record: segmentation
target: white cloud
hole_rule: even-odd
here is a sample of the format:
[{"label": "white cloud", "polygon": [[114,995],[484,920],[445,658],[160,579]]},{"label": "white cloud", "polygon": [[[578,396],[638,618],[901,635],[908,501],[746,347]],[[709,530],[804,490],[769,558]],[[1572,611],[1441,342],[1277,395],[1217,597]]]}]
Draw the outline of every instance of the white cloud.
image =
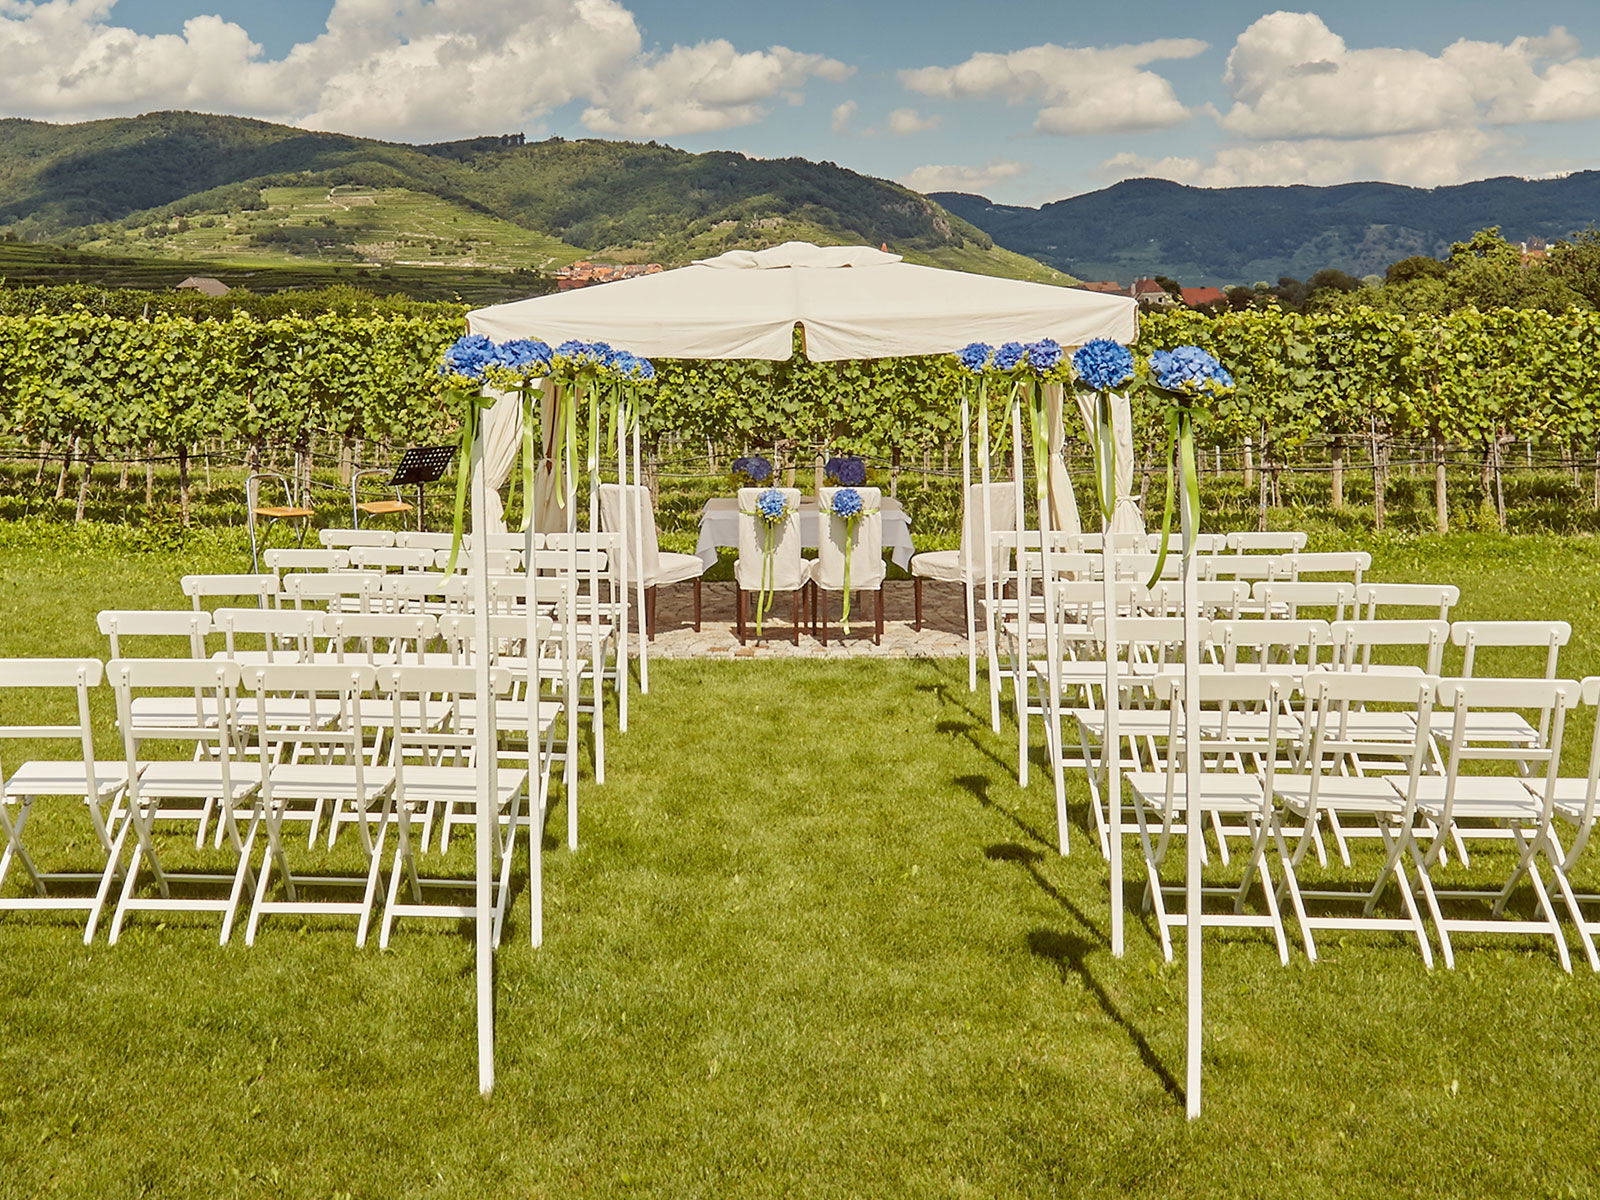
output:
[{"label": "white cloud", "polygon": [[602,102],[584,111],[583,123],[594,132],[650,137],[710,131],[754,123],[767,114],[764,105],[782,94],[793,101],[811,76],[839,83],[851,73],[846,64],[821,55],[799,53],[777,45],[766,51],[740,53],[726,39],[675,48],[666,54],[649,57],[603,88]]},{"label": "white cloud", "polygon": [[902,177],[899,181],[911,190],[923,193],[942,191],[956,191],[984,193],[1027,172],[1030,168],[1024,162],[1006,160],[991,162],[984,166],[926,165],[918,167]]},{"label": "white cloud", "polygon": [[1327,137],[1373,137],[1492,124],[1573,119],[1600,115],[1600,59],[1578,57],[1579,43],[1559,26],[1542,38],[1519,37],[1506,44],[1459,40],[1434,57],[1421,51],[1392,48],[1352,49],[1314,13],[1275,12],[1259,18],[1240,35],[1228,57],[1224,83],[1234,102],[1219,122],[1231,133],[1258,140]]},{"label": "white cloud", "polygon": [[1005,54],[981,52],[952,67],[924,67],[899,72],[900,83],[913,92],[946,99],[1001,98],[1012,104],[1042,103],[1033,127],[1039,132],[1057,134],[1128,132],[1173,126],[1190,116],[1165,77],[1143,68],[1159,60],[1192,58],[1206,50],[1206,43],[1192,39],[1160,39],[1139,44],[1094,48],[1071,48],[1046,43]]},{"label": "white cloud", "polygon": [[1485,156],[1503,144],[1501,136],[1471,127],[1357,139],[1317,138],[1266,141],[1220,149],[1208,159],[1177,156],[1150,158],[1124,152],[1104,162],[1102,171],[1117,179],[1150,175],[1203,187],[1302,184],[1327,185],[1357,181],[1382,180],[1429,188],[1458,183],[1481,172]]},{"label": "white cloud", "polygon": [[732,127],[761,119],[773,99],[796,101],[809,78],[843,79],[850,70],[835,60],[776,47],[744,54],[721,40],[646,55],[633,14],[618,0],[334,0],[323,32],[277,59],[266,58],[242,26],[214,16],[194,17],[177,34],[145,35],[114,24],[115,0],[0,0],[0,113],[54,120],[75,120],[178,107],[227,112],[373,136],[426,140],[533,127],[561,104],[586,101],[585,123],[596,130],[658,136]]},{"label": "white cloud", "polygon": [[832,110],[830,125],[831,130],[834,134],[843,135],[849,132],[855,115],[858,109],[857,101],[851,100],[840,103]]},{"label": "white cloud", "polygon": [[901,136],[930,131],[937,128],[942,120],[937,116],[924,116],[913,108],[897,108],[890,113],[887,120],[887,129],[891,135]]}]

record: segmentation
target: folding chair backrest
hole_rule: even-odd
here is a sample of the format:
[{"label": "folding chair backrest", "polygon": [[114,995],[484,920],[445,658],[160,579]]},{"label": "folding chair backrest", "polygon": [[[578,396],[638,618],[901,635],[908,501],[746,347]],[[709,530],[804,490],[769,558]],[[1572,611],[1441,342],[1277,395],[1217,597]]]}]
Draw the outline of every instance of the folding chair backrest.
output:
[{"label": "folding chair backrest", "polygon": [[394,531],[394,546],[401,548],[409,548],[433,550],[449,550],[453,540],[452,532]]},{"label": "folding chair backrest", "polygon": [[1186,768],[1182,742],[1193,735],[1203,759],[1214,761],[1235,760],[1242,755],[1254,756],[1264,776],[1263,812],[1272,804],[1272,776],[1279,759],[1289,751],[1296,732],[1293,725],[1281,719],[1296,688],[1293,676],[1264,671],[1235,673],[1221,672],[1201,674],[1194,682],[1202,709],[1214,708],[1190,720],[1182,707],[1186,683],[1182,673],[1167,672],[1154,676],[1152,682],[1157,701],[1171,708],[1171,735],[1165,751],[1169,772],[1179,772]]},{"label": "folding chair backrest", "polygon": [[[25,723],[0,723],[0,742],[12,739],[32,741],[74,741],[85,768],[85,780],[95,779],[92,763],[95,759],[92,721],[89,706],[89,689],[98,687],[104,677],[101,660],[90,658],[0,658],[0,693],[21,692],[20,707],[31,720]],[[72,689],[76,697],[77,724],[41,722],[39,691]],[[0,761],[0,779],[7,778],[4,764]]]},{"label": "folding chair backrest", "polygon": [[379,592],[379,607],[388,612],[450,611],[466,607],[470,603],[471,582],[464,574],[420,573],[383,576]]},{"label": "folding chair backrest", "polygon": [[[602,528],[607,532],[625,534],[628,578],[636,581],[643,579],[647,586],[660,574],[659,545],[653,505],[648,489],[640,485],[601,484],[599,494]],[[621,530],[626,515],[626,531]]]},{"label": "folding chair backrest", "polygon": [[1240,552],[1196,557],[1196,571],[1202,578],[1212,580],[1238,579],[1247,580],[1290,580],[1293,575],[1292,556],[1266,553],[1250,554]]},{"label": "folding chair backrest", "polygon": [[[776,488],[786,498],[786,512],[784,518],[769,528],[767,521],[756,513],[759,497],[771,488],[739,488],[737,496],[739,510],[738,541],[739,558],[735,566],[736,577],[746,590],[754,590],[764,585],[777,592],[794,592],[804,584],[801,550],[802,540],[799,513],[801,494],[797,488]],[[769,539],[772,547],[770,565],[765,555]]]},{"label": "folding chair backrest", "polygon": [[[1378,753],[1392,763],[1398,756],[1408,777],[1406,796],[1408,807],[1415,807],[1416,780],[1429,769],[1432,759],[1433,708],[1439,682],[1437,676],[1414,676],[1342,671],[1309,672],[1301,682],[1305,697],[1305,727],[1311,734],[1307,764],[1313,777],[1310,787],[1314,806],[1321,777],[1348,774],[1352,758]],[[1351,714],[1365,712],[1374,705],[1390,706],[1414,717],[1413,733],[1408,745],[1390,741],[1380,744],[1363,735],[1360,723],[1352,725]]]},{"label": "folding chair backrest", "polygon": [[[1057,582],[1051,589],[1059,620],[1075,623],[1085,621],[1097,613],[1103,615],[1105,595],[1105,580],[1074,579]],[[1130,580],[1115,580],[1112,585],[1112,597],[1119,614],[1132,615],[1134,608],[1144,600],[1146,593],[1140,585]]]},{"label": "folding chair backrest", "polygon": [[350,566],[350,553],[341,549],[272,549],[264,552],[262,558],[269,569],[280,576],[287,572],[316,572],[342,570]]},{"label": "folding chair backrest", "polygon": [[991,544],[985,549],[984,507],[987,494],[988,526],[991,533],[1003,529],[1015,530],[1017,523],[1016,500],[1016,486],[1011,482],[991,483],[986,486],[979,482],[968,486],[960,544],[957,553],[958,568],[965,574],[969,564],[975,579],[982,580],[992,573],[998,577],[1007,571],[1009,559],[1006,550],[998,544]]},{"label": "folding chair backrest", "polygon": [[1157,552],[1138,551],[1134,552],[1119,552],[1114,557],[1115,569],[1119,578],[1132,578],[1142,582],[1150,578],[1159,561],[1161,567],[1161,581],[1180,581],[1183,569],[1183,560],[1180,554],[1170,552],[1163,561]]},{"label": "folding chair backrest", "polygon": [[528,566],[529,574],[555,575],[571,573],[575,569],[580,577],[600,576],[607,577],[610,569],[610,557],[606,550],[554,548],[536,550]]},{"label": "folding chair backrest", "polygon": [[1346,551],[1342,552],[1295,553],[1291,561],[1294,579],[1302,579],[1314,575],[1337,575],[1345,577],[1353,584],[1359,584],[1365,571],[1369,570],[1371,565],[1371,554],[1365,551]]},{"label": "folding chair backrest", "polygon": [[[522,554],[520,550],[491,548],[484,552],[490,574],[504,574],[520,570],[522,565]],[[464,573],[475,570],[477,553],[472,547],[464,546],[456,559],[455,572]],[[442,571],[448,567],[451,555],[448,549],[433,552],[433,566]]]},{"label": "folding chair backrest", "polygon": [[380,592],[384,576],[378,572],[342,572],[305,573],[288,576],[284,581],[284,591],[294,602],[296,608],[321,605],[331,609],[369,611],[376,607],[375,601]]},{"label": "folding chair backrest", "polygon": [[[105,670],[117,696],[117,724],[122,735],[125,756],[131,777],[136,770],[141,745],[148,741],[175,741],[212,746],[213,756],[225,765],[235,751],[235,694],[242,674],[239,664],[225,659],[112,659]],[[136,691],[186,691],[193,696],[194,707],[161,705],[137,720],[133,697]],[[136,786],[130,778],[130,793]]]},{"label": "folding chair backrest", "polygon": [[294,662],[308,660],[315,650],[315,638],[321,635],[325,614],[318,610],[221,608],[212,613],[214,629],[223,634],[227,656],[231,658],[247,649],[242,643],[242,635],[259,637],[262,641],[261,649],[270,661]]},{"label": "folding chair backrest", "polygon": [[1231,670],[1240,667],[1269,671],[1282,666],[1313,667],[1326,664],[1331,659],[1333,636],[1328,621],[1308,619],[1282,619],[1267,621],[1246,619],[1213,622],[1212,638],[1221,648],[1224,666]]},{"label": "folding chair backrest", "polygon": [[1454,585],[1443,585],[1396,583],[1364,583],[1357,586],[1356,603],[1365,619],[1377,619],[1379,607],[1419,608],[1435,610],[1437,619],[1448,621],[1449,611],[1459,600],[1459,588]]},{"label": "folding chair backrest", "polygon": [[203,611],[169,610],[101,610],[97,619],[99,631],[109,638],[112,659],[129,657],[130,653],[121,640],[128,637],[184,638],[186,652],[176,657],[205,658],[205,638],[212,628],[211,615]]},{"label": "folding chair backrest", "polygon": [[437,634],[437,621],[434,616],[422,613],[330,613],[325,616],[323,630],[329,651],[340,662],[366,662],[372,664],[404,664],[407,658],[420,663],[427,644]]},{"label": "folding chair backrest", "polygon": [[[377,667],[376,690],[392,699],[394,761],[397,794],[404,795],[406,762],[425,761],[433,765],[444,752],[463,763],[476,743],[476,735],[464,720],[462,701],[478,700],[478,667],[469,665],[406,665]],[[515,680],[510,669],[492,666],[488,674],[491,696],[507,696]],[[408,705],[415,702],[416,712],[407,712]]]},{"label": "folding chair backrest", "polygon": [[1355,620],[1334,623],[1332,627],[1336,661],[1342,670],[1370,672],[1372,649],[1379,647],[1408,647],[1421,651],[1420,660],[1403,665],[1417,667],[1426,675],[1437,676],[1440,672],[1444,647],[1450,638],[1450,626],[1445,621],[1411,620]]},{"label": "folding chair backrest", "polygon": [[319,531],[319,541],[323,547],[331,549],[358,547],[391,547],[396,545],[396,532],[392,530],[372,529],[330,528]]},{"label": "folding chair backrest", "polygon": [[[1112,634],[1119,654],[1125,649],[1127,661],[1166,665],[1181,660],[1185,620],[1181,617],[1132,617],[1118,619]],[[1104,647],[1107,637],[1106,620],[1096,616],[1091,625],[1096,640]],[[1202,646],[1209,641],[1211,634],[1211,621],[1200,619],[1196,632]]]},{"label": "folding chair backrest", "polygon": [[850,587],[871,591],[878,588],[886,577],[887,570],[883,556],[883,523],[880,488],[863,486],[853,489],[860,498],[861,510],[851,523],[832,513],[835,498],[844,488],[824,487],[818,491],[819,520],[823,522],[814,576],[817,586],[830,591],[842,590],[848,572]]},{"label": "folding chair backrest", "polygon": [[181,589],[191,599],[195,610],[200,611],[203,598],[218,598],[237,599],[250,596],[258,597],[258,607],[269,608],[269,598],[276,598],[281,590],[278,576],[271,574],[194,574],[182,576]]},{"label": "folding chair backrest", "polygon": [[1332,621],[1343,621],[1346,616],[1346,610],[1355,603],[1355,584],[1347,583],[1266,580],[1257,582],[1252,589],[1253,598],[1262,602],[1265,618],[1274,618],[1273,604],[1285,605],[1289,618],[1297,617],[1299,607],[1328,608],[1333,610]]},{"label": "folding chair backrest", "polygon": [[1566,621],[1457,621],[1451,625],[1451,641],[1463,649],[1462,676],[1473,677],[1477,666],[1477,651],[1482,648],[1541,648],[1545,649],[1544,678],[1553,679],[1556,674],[1560,649],[1571,639],[1571,627]]},{"label": "folding chair backrest", "polygon": [[[1237,619],[1250,597],[1251,589],[1250,583],[1240,580],[1195,580],[1192,595],[1204,615],[1220,619]],[[1161,580],[1149,592],[1149,609],[1153,615],[1181,615],[1184,609],[1184,588],[1181,581]]]},{"label": "folding chair backrest", "polygon": [[[1558,777],[1566,713],[1581,699],[1582,687],[1573,680],[1526,678],[1447,678],[1439,683],[1439,707],[1455,711],[1441,715],[1440,724],[1450,737],[1445,757],[1447,777],[1452,781],[1460,774],[1472,771],[1469,763],[1488,762],[1492,773],[1504,771],[1498,764],[1512,762],[1525,774],[1533,775],[1532,767],[1543,763],[1548,786]],[[1478,741],[1472,737],[1470,719],[1473,710],[1502,713],[1508,710],[1537,713],[1537,744]]]},{"label": "folding chair backrest", "polygon": [[1249,531],[1236,531],[1226,534],[1225,543],[1228,550],[1237,553],[1297,553],[1305,548],[1309,536],[1303,532]]},{"label": "folding chair backrest", "polygon": [[360,570],[399,571],[431,571],[434,566],[437,552],[421,548],[368,547],[355,547],[350,552],[350,563],[353,568]]},{"label": "folding chair backrest", "polygon": [[[376,668],[363,662],[332,664],[274,664],[246,667],[241,671],[241,686],[256,696],[254,733],[261,763],[268,764],[290,758],[289,751],[313,746],[318,761],[326,761],[330,751],[342,751],[338,761],[355,769],[357,792],[363,791],[362,778],[366,747],[360,712],[360,698],[375,687]],[[262,770],[262,795],[271,803],[271,768]]]}]

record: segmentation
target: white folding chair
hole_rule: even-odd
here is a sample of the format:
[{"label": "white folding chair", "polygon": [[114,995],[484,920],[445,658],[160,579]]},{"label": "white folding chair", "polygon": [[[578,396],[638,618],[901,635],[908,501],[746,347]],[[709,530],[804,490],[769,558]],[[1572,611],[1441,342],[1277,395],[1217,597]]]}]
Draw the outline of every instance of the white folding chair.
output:
[{"label": "white folding chair", "polygon": [[[1341,672],[1315,672],[1305,677],[1303,723],[1312,733],[1302,767],[1274,773],[1273,790],[1282,807],[1273,814],[1273,833],[1283,877],[1279,895],[1288,894],[1309,960],[1318,959],[1314,930],[1388,930],[1415,936],[1425,965],[1433,965],[1432,949],[1408,866],[1418,870],[1417,886],[1428,886],[1419,839],[1432,830],[1417,814],[1417,783],[1430,766],[1432,709],[1438,680],[1431,677],[1408,677]],[[1307,888],[1299,881],[1303,860],[1324,821],[1336,830],[1363,829],[1382,841],[1383,861],[1371,879],[1336,887],[1329,883]],[[1369,748],[1359,729],[1350,728],[1350,719],[1364,717],[1373,705],[1397,705],[1412,730],[1403,776],[1366,776],[1350,766]],[[1378,913],[1378,905],[1392,883],[1398,893],[1401,915]],[[1307,900],[1327,906],[1361,905],[1359,912],[1311,913]],[[1297,820],[1299,829],[1291,829],[1286,818]]]},{"label": "white folding chair", "polygon": [[[84,943],[92,941],[108,892],[120,870],[113,846],[116,809],[128,781],[125,761],[99,761],[95,754],[88,693],[102,682],[103,668],[98,659],[0,659],[0,698],[10,708],[23,705],[28,719],[23,723],[0,724],[0,745],[7,741],[71,743],[78,753],[58,759],[27,759],[8,774],[0,762],[0,833],[6,841],[0,855],[0,911],[66,910],[87,912]],[[84,804],[102,865],[96,871],[43,869],[24,841],[32,808],[40,798],[63,798]],[[74,695],[76,723],[49,723],[63,691]],[[21,867],[32,895],[4,896],[4,883],[13,867]],[[62,893],[56,885],[82,885],[96,883],[93,895]]]},{"label": "white folding chair", "polygon": [[1225,545],[1228,552],[1238,554],[1242,553],[1291,554],[1301,552],[1308,542],[1308,535],[1303,532],[1255,531],[1235,531],[1225,534]]},{"label": "white folding chair", "polygon": [[213,629],[224,637],[224,657],[242,664],[254,664],[310,661],[315,652],[315,639],[322,634],[326,613],[312,609],[271,609],[219,608],[212,613]]},{"label": "white folding chair", "polygon": [[393,534],[393,544],[398,548],[410,548],[437,551],[450,549],[455,536],[448,532],[436,532],[396,530]]},{"label": "white folding chair", "polygon": [[[523,552],[519,549],[498,549],[490,548],[484,552],[490,574],[501,575],[521,571]],[[473,554],[468,553],[469,547],[464,547],[456,560],[453,572],[464,574],[473,569]],[[434,552],[433,566],[440,571],[449,569],[451,553],[446,549]]]},{"label": "white folding chair", "polygon": [[[1573,835],[1570,846],[1562,847],[1556,826],[1551,828],[1550,838],[1553,850],[1559,856],[1555,878],[1560,887],[1591,968],[1600,972],[1600,954],[1597,950],[1596,934],[1600,932],[1600,920],[1587,911],[1600,903],[1600,895],[1577,892],[1571,881],[1592,838],[1600,811],[1600,721],[1596,721],[1591,741],[1591,748],[1586,775],[1573,777],[1561,776],[1553,781],[1553,812],[1559,824],[1572,827]],[[1600,676],[1590,676],[1581,681],[1581,698],[1586,707],[1600,705]],[[1540,780],[1524,777],[1524,784],[1537,796]]]},{"label": "white folding chair", "polygon": [[[204,658],[206,654],[205,638],[211,629],[211,615],[202,611],[170,610],[102,610],[97,615],[97,626],[101,634],[108,638],[111,658],[134,657],[134,649],[123,642],[127,638],[164,638],[162,649],[168,652],[156,657]],[[181,639],[180,646],[175,648],[166,639]],[[179,654],[170,653],[178,648]]]},{"label": "white folding chair", "polygon": [[[397,838],[380,932],[380,947],[386,947],[396,919],[403,916],[466,919],[476,912],[472,904],[429,901],[428,892],[471,891],[471,877],[422,876],[416,860],[423,848],[413,834],[413,823],[434,807],[472,809],[486,801],[495,806],[494,856],[498,863],[496,938],[502,925],[509,888],[513,837],[500,836],[503,821],[514,831],[520,801],[527,791],[528,771],[491,764],[492,797],[480,797],[473,752],[477,737],[471,721],[460,716],[464,700],[479,701],[481,708],[474,718],[495,722],[495,701],[511,692],[513,673],[503,666],[490,669],[490,695],[478,696],[475,666],[379,667],[376,681],[378,690],[391,699],[395,734],[393,809]],[[406,702],[417,704],[424,716],[414,725],[405,718]],[[537,862],[530,888],[538,892]]]},{"label": "white folding chair", "polygon": [[470,604],[471,584],[466,575],[421,572],[416,574],[386,575],[381,580],[376,607],[388,613],[417,613],[436,617],[455,612],[466,611]]},{"label": "white folding chair", "polygon": [[[101,886],[106,888],[117,869],[130,831],[134,843],[109,931],[109,942],[116,943],[128,914],[137,911],[196,911],[222,914],[221,943],[228,942],[240,900],[253,878],[251,863],[258,822],[248,801],[259,784],[260,764],[236,758],[234,706],[241,668],[230,661],[118,659],[108,663],[107,672],[115,692],[127,774],[127,818],[119,829]],[[232,857],[224,871],[173,871],[164,864],[158,851],[154,821],[165,815],[191,816],[214,808],[225,833],[224,851]],[[201,700],[186,717],[180,706],[145,720],[136,716],[135,694],[152,691],[190,691]],[[181,761],[148,757],[150,742],[194,745],[201,756]],[[226,896],[179,896],[174,890],[219,883],[226,885]],[[158,893],[153,896],[140,895],[138,882],[147,872]],[[238,819],[241,811],[249,815],[247,832],[241,836]],[[170,803],[179,806],[177,815],[163,811]]]},{"label": "white folding chair", "polygon": [[[1549,866],[1570,907],[1575,906],[1562,866],[1564,858],[1551,833],[1566,715],[1580,697],[1580,685],[1567,679],[1444,679],[1439,686],[1439,709],[1452,709],[1436,723],[1448,738],[1444,776],[1425,776],[1417,781],[1418,807],[1436,830],[1422,857],[1429,878],[1425,887],[1446,966],[1454,966],[1452,933],[1534,934],[1552,938],[1563,970],[1571,971],[1568,947],[1541,871],[1541,860]],[[1440,887],[1446,848],[1459,840],[1509,844],[1516,861],[1499,888]],[[1539,735],[1535,744],[1485,744],[1473,735],[1473,713],[1502,716],[1508,709],[1539,712]],[[1524,878],[1533,892],[1534,912],[1525,918],[1506,917],[1506,908]],[[1488,917],[1455,915],[1461,906],[1471,903],[1488,906]],[[1480,872],[1493,857],[1473,856]],[[1452,901],[1451,914],[1443,912],[1438,900]],[[1516,768],[1517,774],[1502,773],[1508,763]]]},{"label": "white folding chair", "polygon": [[1364,583],[1357,586],[1356,603],[1362,617],[1368,620],[1378,620],[1380,608],[1424,609],[1432,611],[1438,621],[1448,621],[1451,609],[1459,600],[1459,588],[1453,585],[1410,584],[1404,583]]},{"label": "white folding chair", "polygon": [[1310,581],[1265,580],[1253,584],[1252,593],[1263,616],[1270,619],[1281,616],[1295,619],[1301,607],[1331,610],[1330,621],[1343,621],[1355,602],[1355,585],[1348,583],[1329,583]]},{"label": "white folding chair", "polygon": [[1306,580],[1311,576],[1337,576],[1353,585],[1361,584],[1363,575],[1371,567],[1371,554],[1365,551],[1343,551],[1339,552],[1295,553],[1290,560],[1292,577],[1298,580]]},{"label": "white folding chair", "polygon": [[419,572],[430,571],[434,568],[437,552],[422,548],[358,547],[350,550],[350,566],[357,570],[373,570],[385,572]]},{"label": "white folding chair", "polygon": [[385,577],[382,572],[330,571],[326,573],[304,573],[287,576],[283,581],[284,594],[292,601],[295,608],[319,607],[331,611],[372,611],[376,609]]},{"label": "white folding chair", "polygon": [[319,572],[344,570],[350,566],[350,552],[342,549],[279,549],[263,551],[262,560],[270,572],[282,579],[287,574],[297,572]]},{"label": "white folding chair", "polygon": [[[364,946],[378,892],[383,841],[388,815],[382,808],[393,785],[394,769],[369,763],[361,711],[363,696],[376,684],[373,666],[353,662],[338,664],[274,664],[244,668],[241,682],[254,701],[257,757],[262,766],[255,811],[268,843],[257,877],[244,942],[252,945],[262,917],[270,913],[358,915],[357,944]],[[367,870],[359,876],[297,871],[291,863],[283,835],[286,820],[305,820],[314,833],[326,806],[347,814],[358,827]],[[343,893],[359,888],[359,899],[326,899],[321,894],[329,890]],[[274,869],[285,893],[282,899],[269,898]]]},{"label": "white folding chair", "polygon": [[[1451,625],[1451,641],[1463,650],[1460,674],[1462,678],[1474,678],[1481,674],[1480,651],[1484,649],[1520,651],[1519,660],[1530,651],[1544,650],[1542,678],[1556,678],[1560,650],[1571,638],[1571,626],[1566,621],[1458,621]],[[1531,723],[1520,713],[1508,710],[1495,712],[1474,705],[1465,718],[1468,724],[1465,735],[1470,743],[1477,745],[1536,745],[1543,735],[1549,718],[1548,712],[1542,713],[1538,727]],[[1512,673],[1531,676],[1534,672],[1515,668]],[[1514,668],[1525,666],[1521,661],[1515,661]]]},{"label": "white folding chair", "polygon": [[[1218,706],[1190,715],[1184,709],[1182,676],[1165,674],[1153,680],[1157,700],[1167,707],[1168,726],[1160,769],[1128,771],[1123,778],[1135,797],[1136,824],[1148,871],[1146,907],[1154,913],[1164,957],[1172,959],[1172,930],[1185,927],[1184,916],[1169,909],[1169,898],[1184,895],[1184,885],[1163,883],[1160,873],[1177,838],[1203,835],[1187,826],[1188,795],[1193,789],[1197,813],[1206,819],[1214,815],[1248,824],[1252,834],[1238,884],[1207,884],[1200,889],[1202,898],[1224,896],[1232,901],[1231,912],[1201,912],[1201,926],[1262,927],[1272,931],[1281,962],[1288,964],[1288,945],[1266,849],[1273,825],[1274,774],[1280,762],[1293,756],[1292,738],[1286,738],[1278,720],[1295,685],[1291,677],[1263,673],[1202,675],[1196,682],[1202,704]],[[1199,779],[1185,772],[1185,741],[1195,735],[1203,767]],[[1244,905],[1258,882],[1266,912],[1247,912]]]}]

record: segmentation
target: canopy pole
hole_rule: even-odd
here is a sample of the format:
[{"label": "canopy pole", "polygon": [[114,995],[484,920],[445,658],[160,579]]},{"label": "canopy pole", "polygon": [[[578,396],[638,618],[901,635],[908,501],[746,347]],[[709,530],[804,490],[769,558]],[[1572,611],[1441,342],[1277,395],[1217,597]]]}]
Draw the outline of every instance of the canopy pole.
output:
[{"label": "canopy pole", "polygon": [[[980,499],[980,510],[982,518],[982,554],[974,560],[985,565],[982,592],[984,603],[983,627],[986,657],[986,669],[991,715],[991,730],[998,735],[1000,731],[1000,722],[995,658],[993,589],[995,581],[993,542],[994,536],[991,495],[992,477],[992,457],[988,408],[983,405],[980,456],[982,485]],[[975,578],[969,588],[969,606],[976,621],[977,582]],[[1008,401],[1008,407],[1018,404],[1018,388],[1013,384]],[[1003,421],[1009,418],[1009,411]]]},{"label": "canopy pole", "polygon": [[[1109,808],[1109,843],[1108,848],[1111,946],[1114,957],[1121,957],[1125,949],[1125,913],[1122,815],[1123,811],[1120,751],[1120,697],[1117,583],[1118,554],[1112,528],[1118,502],[1113,481],[1112,513],[1110,518],[1103,513],[1102,545],[1104,588],[1104,657],[1106,665],[1102,751],[1106,766],[1104,792]],[[1106,431],[1114,437],[1113,401],[1107,393],[1096,397],[1099,417],[1111,427]],[[1103,445],[1105,440],[1096,432],[1096,447]],[[1105,465],[1097,463],[1097,469],[1104,474]]]},{"label": "canopy pole", "polygon": [[474,914],[478,1076],[481,1095],[491,1095],[495,1081],[494,1040],[494,910],[493,900],[494,860],[492,845],[497,822],[495,776],[496,739],[494,697],[491,682],[491,653],[488,575],[487,485],[484,472],[485,422],[479,421],[471,452],[470,491],[473,535],[468,555],[474,611],[476,708],[475,744],[476,778]]},{"label": "canopy pole", "polygon": [[[646,589],[642,570],[636,584],[636,597],[640,615],[639,627],[640,695],[649,693],[648,636],[645,622],[646,600]],[[636,418],[633,424],[632,437],[632,451],[635,479],[642,488],[642,463],[639,424]],[[644,505],[640,504],[639,521],[644,520]],[[642,527],[639,533],[642,539],[643,533]]]},{"label": "canopy pole", "polygon": [[1014,715],[1019,732],[1018,787],[1026,788],[1029,779],[1028,710],[1030,678],[1028,672],[1031,664],[1030,601],[1031,585],[1024,570],[1025,549],[1024,536],[1026,529],[1023,469],[1021,407],[1013,406],[1011,415],[1013,496],[1015,519],[1015,568],[1011,573],[1016,582],[1018,650],[1012,657]]},{"label": "canopy pole", "polygon": [[629,516],[632,506],[629,502],[624,469],[626,434],[622,403],[619,395],[619,402],[615,450],[618,464],[619,495],[618,538],[619,562],[616,578],[616,594],[611,597],[619,613],[619,624],[616,632],[619,730],[626,733],[629,726],[630,651],[629,638],[630,605],[629,596],[630,568]]}]

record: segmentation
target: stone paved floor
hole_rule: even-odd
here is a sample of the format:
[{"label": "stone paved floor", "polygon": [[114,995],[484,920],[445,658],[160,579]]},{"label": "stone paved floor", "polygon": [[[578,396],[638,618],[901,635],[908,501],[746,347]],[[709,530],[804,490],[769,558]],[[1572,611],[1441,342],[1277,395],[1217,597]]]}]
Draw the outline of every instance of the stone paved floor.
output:
[{"label": "stone paved floor", "polygon": [[924,626],[921,632],[913,630],[913,585],[908,579],[885,582],[885,629],[881,646],[872,643],[874,599],[869,593],[855,593],[852,598],[852,633],[844,639],[837,623],[839,595],[826,595],[832,615],[826,648],[803,625],[798,648],[792,643],[791,602],[787,595],[777,596],[765,627],[765,639],[741,646],[734,633],[735,587],[731,582],[704,583],[702,631],[696,634],[692,626],[692,586],[683,584],[662,588],[657,598],[657,632],[649,653],[665,658],[878,657],[965,656],[967,652],[962,590],[957,584],[926,583],[924,590]]}]

